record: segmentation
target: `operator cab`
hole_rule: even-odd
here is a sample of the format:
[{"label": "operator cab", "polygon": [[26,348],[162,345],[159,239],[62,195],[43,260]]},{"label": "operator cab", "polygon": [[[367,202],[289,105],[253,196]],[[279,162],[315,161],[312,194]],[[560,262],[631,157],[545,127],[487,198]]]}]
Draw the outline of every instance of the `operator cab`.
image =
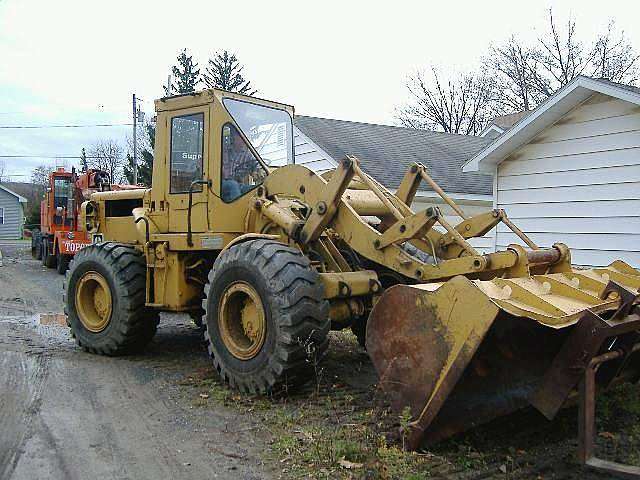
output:
[{"label": "operator cab", "polygon": [[[294,163],[292,116],[285,110],[233,98],[222,98],[222,104],[234,121],[223,123],[221,131],[221,156],[220,195],[225,204],[234,201],[261,184],[268,173],[268,169]],[[192,182],[199,180],[203,177],[203,144],[205,136],[205,114],[195,114],[176,116],[171,120],[171,169],[170,190],[172,194],[188,192]],[[202,185],[194,185],[192,192],[202,192]]]},{"label": "operator cab", "polygon": [[65,172],[65,173],[59,175],[55,173],[52,177],[51,185],[52,191],[49,193],[52,195],[53,203],[53,225],[71,225],[72,217],[66,214],[65,213],[74,211],[70,206],[73,199],[72,194],[71,175]]},{"label": "operator cab", "polygon": [[248,205],[253,191],[262,184],[271,169],[294,163],[293,107],[257,98],[216,89],[209,89],[189,94],[167,97],[156,101],[157,123],[155,153],[158,160],[154,162],[153,185],[149,200],[150,216],[158,215],[155,221],[169,232],[185,232],[190,241],[191,232],[215,231],[232,233],[242,231],[244,219],[236,213]]}]

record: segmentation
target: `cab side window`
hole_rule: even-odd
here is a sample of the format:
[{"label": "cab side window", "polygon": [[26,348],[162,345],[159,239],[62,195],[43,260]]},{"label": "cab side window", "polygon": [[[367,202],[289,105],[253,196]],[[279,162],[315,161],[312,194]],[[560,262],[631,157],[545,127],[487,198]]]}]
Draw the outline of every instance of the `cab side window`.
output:
[{"label": "cab side window", "polygon": [[[171,124],[170,180],[170,193],[187,193],[193,181],[202,179],[203,171],[203,148],[204,126],[204,113],[199,113],[172,118]],[[202,186],[198,185],[193,188],[194,192],[202,191]]]},{"label": "cab side window", "polygon": [[262,183],[267,174],[267,172],[250,149],[235,126],[231,124],[224,124],[222,131],[222,160],[221,193],[222,200],[228,203],[235,200]]}]

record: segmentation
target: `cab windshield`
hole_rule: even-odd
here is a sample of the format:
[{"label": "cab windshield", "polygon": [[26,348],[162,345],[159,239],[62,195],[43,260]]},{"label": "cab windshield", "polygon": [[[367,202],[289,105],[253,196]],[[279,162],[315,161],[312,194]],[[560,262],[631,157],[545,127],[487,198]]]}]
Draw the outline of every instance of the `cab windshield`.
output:
[{"label": "cab windshield", "polygon": [[67,202],[70,196],[70,179],[66,177],[55,177],[54,180],[54,207],[56,208],[60,207],[64,208],[67,207]]},{"label": "cab windshield", "polygon": [[294,163],[292,118],[287,111],[233,99],[227,98],[223,100],[223,104],[265,164],[270,167],[276,167]]}]

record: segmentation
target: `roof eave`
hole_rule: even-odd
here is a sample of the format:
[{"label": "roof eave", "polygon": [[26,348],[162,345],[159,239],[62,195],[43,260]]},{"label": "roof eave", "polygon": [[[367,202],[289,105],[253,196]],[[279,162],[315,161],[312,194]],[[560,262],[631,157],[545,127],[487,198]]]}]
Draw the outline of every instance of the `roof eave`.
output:
[{"label": "roof eave", "polygon": [[514,151],[535,137],[543,130],[557,121],[569,111],[577,106],[595,93],[600,93],[640,105],[640,95],[632,91],[587,77],[579,76],[556,93],[542,104],[469,160],[463,166],[463,172],[483,172],[492,173],[497,165]]},{"label": "roof eave", "polygon": [[5,187],[2,185],[0,185],[0,189],[1,189],[14,196],[18,199],[19,203],[28,203],[27,199],[9,189],[10,188]]},{"label": "roof eave", "polygon": [[478,136],[481,137],[485,137],[489,132],[494,131],[498,133],[499,134],[501,134],[506,130],[494,124],[490,124],[482,130]]}]

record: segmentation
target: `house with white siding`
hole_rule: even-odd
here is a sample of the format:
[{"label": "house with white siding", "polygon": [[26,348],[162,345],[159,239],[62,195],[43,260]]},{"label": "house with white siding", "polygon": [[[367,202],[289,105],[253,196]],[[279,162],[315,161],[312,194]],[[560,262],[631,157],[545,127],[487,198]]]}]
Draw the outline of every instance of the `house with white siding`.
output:
[{"label": "house with white siding", "polygon": [[[357,156],[364,170],[393,192],[397,189],[404,175],[414,162],[424,164],[436,182],[459,204],[466,214],[472,215],[492,209],[492,176],[482,173],[463,173],[462,168],[463,163],[491,142],[490,138],[445,133],[394,126],[303,116],[295,116],[294,124],[295,163],[306,166],[317,173],[323,173],[336,167],[338,162],[348,154]],[[449,222],[455,225],[461,220],[424,181],[411,207],[417,211],[435,205],[439,207]],[[478,250],[488,252],[493,246],[490,238],[481,238],[470,241]]]},{"label": "house with white siding", "polygon": [[24,223],[24,206],[28,203],[26,199],[4,186],[0,184],[0,240],[11,239],[18,239],[22,238],[23,227]]},{"label": "house with white siding", "polygon": [[[603,80],[579,76],[469,159],[463,167],[464,172],[484,172],[494,174],[493,202],[495,207],[504,209],[512,220],[539,245],[548,246],[556,242],[566,243],[572,249],[572,262],[577,265],[598,266],[606,265],[615,259],[621,259],[640,268],[640,89]],[[488,235],[495,249],[503,249],[511,243],[521,243],[517,237],[502,225]]]}]

